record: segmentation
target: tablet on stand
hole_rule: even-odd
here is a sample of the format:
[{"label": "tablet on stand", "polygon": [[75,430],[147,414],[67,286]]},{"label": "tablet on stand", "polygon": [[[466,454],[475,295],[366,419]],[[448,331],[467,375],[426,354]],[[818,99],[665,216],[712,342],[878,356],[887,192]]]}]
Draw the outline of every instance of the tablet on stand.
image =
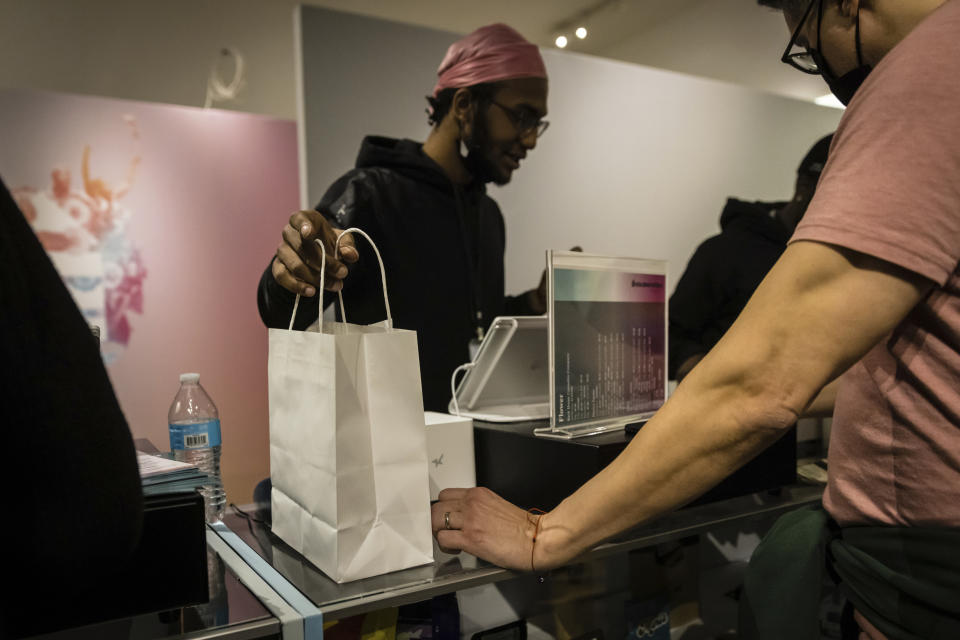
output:
[{"label": "tablet on stand", "polygon": [[466,372],[457,387],[448,409],[450,413],[488,422],[515,422],[546,419],[550,414],[548,364],[547,318],[543,316],[496,317],[488,329],[472,363],[464,366]]}]

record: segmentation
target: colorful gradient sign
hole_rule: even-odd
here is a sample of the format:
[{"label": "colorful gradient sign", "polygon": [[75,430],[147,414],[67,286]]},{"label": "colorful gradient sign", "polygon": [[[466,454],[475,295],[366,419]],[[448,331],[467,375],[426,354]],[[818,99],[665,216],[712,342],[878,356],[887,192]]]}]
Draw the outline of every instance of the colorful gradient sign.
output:
[{"label": "colorful gradient sign", "polygon": [[567,254],[553,263],[551,320],[552,330],[553,398],[552,427],[557,428],[611,424],[618,424],[651,416],[666,400],[666,266],[661,262],[626,258]]}]

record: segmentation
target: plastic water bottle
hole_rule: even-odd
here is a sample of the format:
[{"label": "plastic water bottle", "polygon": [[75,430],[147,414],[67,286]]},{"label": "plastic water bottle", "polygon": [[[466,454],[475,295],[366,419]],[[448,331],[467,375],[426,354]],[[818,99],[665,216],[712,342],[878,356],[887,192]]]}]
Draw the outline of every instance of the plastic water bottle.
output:
[{"label": "plastic water bottle", "polygon": [[211,484],[203,486],[200,491],[204,498],[206,521],[212,523],[222,519],[226,498],[220,474],[221,434],[218,410],[209,396],[199,383],[199,373],[182,373],[180,377],[180,387],[168,412],[170,446],[176,460],[192,463],[212,478]]}]

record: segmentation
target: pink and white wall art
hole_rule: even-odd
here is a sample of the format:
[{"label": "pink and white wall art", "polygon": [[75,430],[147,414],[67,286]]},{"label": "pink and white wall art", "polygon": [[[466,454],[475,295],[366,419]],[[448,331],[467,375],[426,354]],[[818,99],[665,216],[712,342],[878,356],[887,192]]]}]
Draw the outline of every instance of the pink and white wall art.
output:
[{"label": "pink and white wall art", "polygon": [[223,472],[230,502],[249,503],[255,483],[269,474],[266,360],[266,333],[257,313],[255,296],[259,277],[276,248],[284,222],[299,205],[296,123],[257,115],[35,91],[0,89],[0,174],[39,237],[88,321],[100,327],[105,363],[135,438],[149,438],[159,449],[169,449],[165,414],[178,386],[178,373],[195,370],[220,410],[224,441]]}]

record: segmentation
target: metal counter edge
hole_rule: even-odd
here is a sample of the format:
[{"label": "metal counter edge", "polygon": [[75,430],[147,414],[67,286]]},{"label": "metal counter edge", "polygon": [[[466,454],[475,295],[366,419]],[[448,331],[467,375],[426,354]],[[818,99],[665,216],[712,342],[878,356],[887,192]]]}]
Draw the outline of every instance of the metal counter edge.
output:
[{"label": "metal counter edge", "polygon": [[[280,619],[283,640],[323,640],[323,621],[322,612],[308,599],[222,522],[208,525],[208,543],[219,552],[224,545],[239,558],[254,576],[250,575],[243,567],[236,567],[231,564],[231,568],[251,591],[260,598],[269,610]],[[252,585],[258,581],[262,581],[257,589]],[[251,583],[246,581],[245,577],[251,579]]]}]

